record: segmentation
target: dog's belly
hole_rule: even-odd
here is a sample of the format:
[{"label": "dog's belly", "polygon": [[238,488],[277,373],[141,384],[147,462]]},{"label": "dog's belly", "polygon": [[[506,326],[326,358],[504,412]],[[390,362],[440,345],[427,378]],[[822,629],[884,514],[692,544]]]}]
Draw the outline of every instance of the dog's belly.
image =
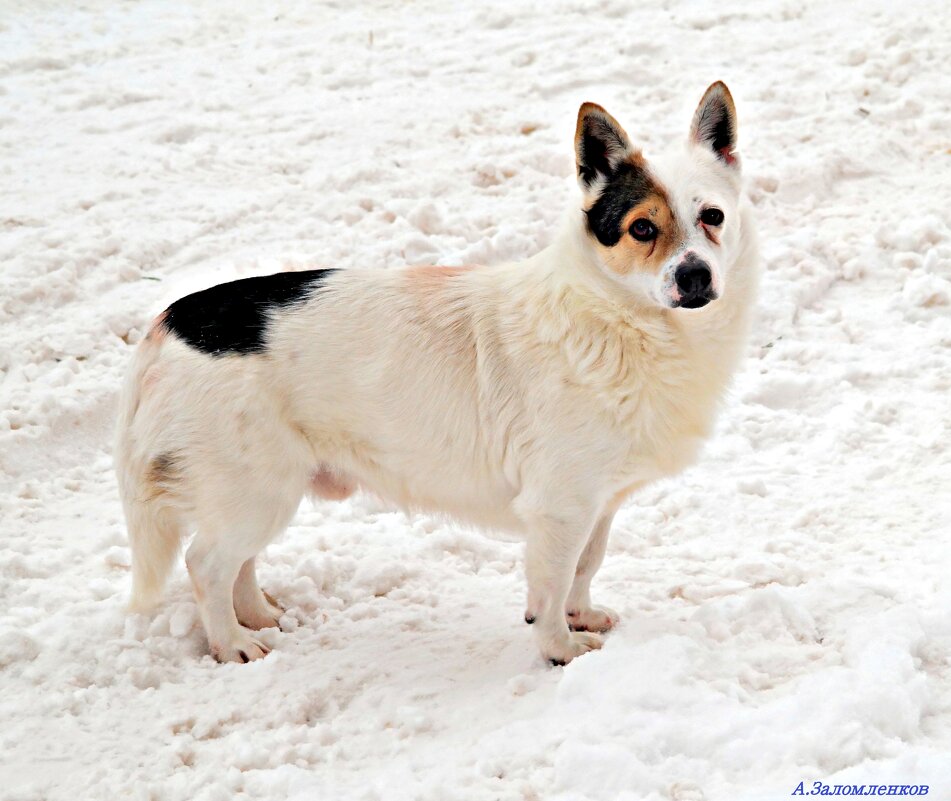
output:
[{"label": "dog's belly", "polygon": [[438,475],[435,470],[411,475],[382,473],[372,477],[366,484],[366,489],[408,511],[420,511],[446,515],[458,521],[485,528],[505,530],[514,533],[521,532],[522,524],[512,510],[513,492],[504,484],[485,479],[474,481],[471,476],[467,481],[450,470]]},{"label": "dog's belly", "polygon": [[357,490],[357,483],[354,477],[336,469],[328,464],[320,463],[311,477],[310,490],[314,496],[327,500],[344,500]]},{"label": "dog's belly", "polygon": [[314,496],[327,500],[343,500],[358,490],[368,492],[408,512],[427,512],[445,515],[464,523],[521,534],[523,525],[511,508],[516,493],[502,477],[467,472],[454,467],[418,464],[415,468],[395,460],[393,464],[376,462],[371,466],[340,453],[337,461],[320,463],[315,469],[310,482],[310,491]]}]

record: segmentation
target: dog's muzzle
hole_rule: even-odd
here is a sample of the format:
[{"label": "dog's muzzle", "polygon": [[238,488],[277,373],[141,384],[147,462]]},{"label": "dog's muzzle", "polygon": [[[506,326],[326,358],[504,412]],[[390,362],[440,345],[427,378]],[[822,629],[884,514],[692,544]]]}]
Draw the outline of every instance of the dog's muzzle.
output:
[{"label": "dog's muzzle", "polygon": [[680,299],[673,306],[691,309],[701,308],[718,297],[712,286],[712,272],[710,266],[691,252],[677,268],[674,275],[675,284],[680,294]]}]

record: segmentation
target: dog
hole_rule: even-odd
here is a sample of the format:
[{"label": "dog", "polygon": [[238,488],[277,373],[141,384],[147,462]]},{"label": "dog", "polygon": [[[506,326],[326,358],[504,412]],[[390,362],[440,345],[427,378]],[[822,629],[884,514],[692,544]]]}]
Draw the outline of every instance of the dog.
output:
[{"label": "dog", "polygon": [[759,269],[753,219],[742,195],[735,106],[727,86],[718,81],[708,88],[694,114],[688,137],[662,156],[648,161],[609,112],[590,102],[580,107],[574,141],[580,200],[549,247],[521,263],[482,267],[412,267],[388,270],[314,270],[235,280],[181,298],[156,318],[134,354],[120,402],[115,463],[132,552],[133,611],[153,608],[185,534],[196,531],[184,557],[212,655],[219,661],[253,661],[269,653],[252,632],[277,625],[283,610],[256,583],[255,558],[290,522],[305,495],[337,501],[363,489],[407,509],[442,512],[462,522],[524,535],[528,621],[543,657],[559,665],[600,646],[619,616],[591,601],[590,584],[604,557],[613,514],[631,493],[692,463],[711,426],[747,340]]}]

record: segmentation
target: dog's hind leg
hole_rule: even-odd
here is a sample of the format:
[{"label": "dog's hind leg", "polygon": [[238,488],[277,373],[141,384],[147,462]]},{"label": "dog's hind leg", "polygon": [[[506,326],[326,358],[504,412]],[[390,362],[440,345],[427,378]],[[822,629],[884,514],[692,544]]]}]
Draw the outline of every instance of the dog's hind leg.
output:
[{"label": "dog's hind leg", "polygon": [[279,619],[284,612],[268,595],[261,590],[257,582],[255,567],[255,558],[250,558],[242,564],[233,588],[233,597],[235,612],[238,622],[247,629],[258,630],[270,627],[279,627]]},{"label": "dog's hind leg", "polygon": [[608,608],[591,606],[590,583],[603,561],[610,529],[613,518],[613,512],[602,516],[595,525],[587,543],[578,560],[572,587],[568,595],[566,610],[569,627],[574,631],[585,631],[604,632],[610,630],[619,620],[618,614]]},{"label": "dog's hind leg", "polygon": [[233,599],[234,586],[242,565],[246,560],[245,550],[237,551],[224,540],[231,532],[201,527],[186,554],[186,564],[192,580],[194,593],[209,644],[211,653],[218,662],[234,661],[248,662],[265,656],[269,651],[261,642],[251,637],[248,631],[240,625],[236,617]]},{"label": "dog's hind leg", "polygon": [[[238,622],[235,603],[236,584],[245,564],[250,563],[237,590],[242,618],[247,611],[248,577],[253,577],[253,560],[256,554],[287,526],[296,510],[303,495],[303,476],[299,486],[289,485],[279,492],[264,492],[253,486],[231,486],[231,491],[205,497],[205,506],[198,508],[198,531],[186,554],[186,564],[193,583],[193,589],[212,655],[219,661],[248,662],[268,654],[268,649]],[[267,622],[262,620],[250,620],[246,622]],[[254,588],[260,594],[255,579]]]}]

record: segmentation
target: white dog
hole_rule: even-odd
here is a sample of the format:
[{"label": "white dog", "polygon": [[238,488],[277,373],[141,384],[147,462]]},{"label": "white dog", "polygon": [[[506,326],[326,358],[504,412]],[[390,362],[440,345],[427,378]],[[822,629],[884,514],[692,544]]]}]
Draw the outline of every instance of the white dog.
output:
[{"label": "white dog", "polygon": [[117,469],[133,554],[133,609],[154,603],[185,534],[196,531],[185,558],[212,653],[219,661],[250,661],[268,653],[250,631],[276,625],[282,610],[256,584],[255,556],[290,523],[305,493],[336,500],[363,489],[407,508],[444,512],[468,523],[522,533],[526,538],[527,613],[543,657],[560,664],[599,646],[618,616],[591,603],[589,585],[602,561],[613,514],[629,494],[653,480],[676,473],[694,460],[745,345],[759,264],[752,220],[741,200],[734,103],[725,84],[710,86],[696,111],[688,140],[663,158],[648,162],[606,110],[586,102],[579,113],[574,145],[582,203],[550,247],[524,262],[491,267],[289,272],[219,285],[176,301],[157,318],[135,354],[123,395],[118,426]]}]

